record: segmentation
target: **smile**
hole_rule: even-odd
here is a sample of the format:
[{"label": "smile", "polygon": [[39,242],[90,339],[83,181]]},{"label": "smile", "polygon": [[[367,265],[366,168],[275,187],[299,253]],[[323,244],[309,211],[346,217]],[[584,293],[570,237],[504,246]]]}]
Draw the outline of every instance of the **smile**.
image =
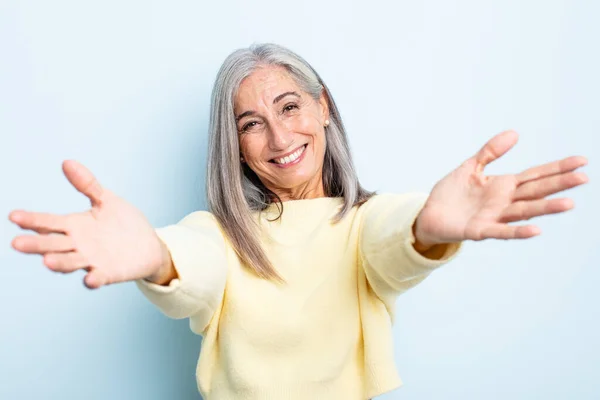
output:
[{"label": "smile", "polygon": [[303,157],[307,144],[305,144],[290,154],[284,157],[273,159],[269,161],[273,163],[280,167],[287,167],[299,163]]}]

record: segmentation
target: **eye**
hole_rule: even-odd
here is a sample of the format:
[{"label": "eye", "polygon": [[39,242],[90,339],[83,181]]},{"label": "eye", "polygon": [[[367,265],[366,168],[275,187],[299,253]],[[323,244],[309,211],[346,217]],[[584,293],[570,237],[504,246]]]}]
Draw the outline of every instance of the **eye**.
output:
[{"label": "eye", "polygon": [[288,103],[290,104],[286,104],[283,109],[284,112],[289,112],[299,108],[295,103]]},{"label": "eye", "polygon": [[245,132],[257,126],[258,124],[258,122],[256,121],[251,121],[249,122],[243,126],[242,131],[243,132]]}]

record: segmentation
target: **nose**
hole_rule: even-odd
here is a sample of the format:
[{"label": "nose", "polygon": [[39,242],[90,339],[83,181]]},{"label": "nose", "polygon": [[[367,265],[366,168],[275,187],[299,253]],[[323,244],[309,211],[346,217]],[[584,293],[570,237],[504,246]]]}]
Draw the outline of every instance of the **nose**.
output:
[{"label": "nose", "polygon": [[269,148],[273,151],[281,151],[285,150],[289,148],[293,141],[293,136],[291,132],[285,124],[277,119],[269,123]]}]

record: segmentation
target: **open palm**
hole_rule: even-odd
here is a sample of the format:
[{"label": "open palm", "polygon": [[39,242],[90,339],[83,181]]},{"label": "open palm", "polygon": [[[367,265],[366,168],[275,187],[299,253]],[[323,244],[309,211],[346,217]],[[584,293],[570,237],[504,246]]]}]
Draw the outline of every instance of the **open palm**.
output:
[{"label": "open palm", "polygon": [[566,198],[546,199],[550,195],[588,182],[586,174],[574,171],[588,162],[584,157],[576,156],[534,167],[517,174],[487,176],[483,174],[485,166],[508,152],[517,142],[519,136],[513,131],[507,131],[497,135],[487,142],[476,155],[470,158],[436,184],[417,220],[415,232],[417,239],[423,244],[433,244],[493,238],[498,239],[521,239],[536,236],[541,230],[535,225],[512,225],[508,223],[525,220],[542,215],[564,212],[574,207],[573,200]]},{"label": "open palm", "polygon": [[168,256],[168,252],[161,243],[153,228],[141,212],[132,205],[101,186],[88,169],[74,161],[64,161],[63,166],[64,175],[75,188],[90,199],[92,208],[83,212],[64,215],[30,212],[19,210],[11,212],[9,219],[24,229],[35,231],[39,235],[24,235],[16,237],[11,244],[16,250],[26,253],[43,255],[45,264],[52,270],[67,273],[82,269],[89,271],[84,280],[85,285],[90,288],[97,288],[104,285],[149,277],[156,272]]}]

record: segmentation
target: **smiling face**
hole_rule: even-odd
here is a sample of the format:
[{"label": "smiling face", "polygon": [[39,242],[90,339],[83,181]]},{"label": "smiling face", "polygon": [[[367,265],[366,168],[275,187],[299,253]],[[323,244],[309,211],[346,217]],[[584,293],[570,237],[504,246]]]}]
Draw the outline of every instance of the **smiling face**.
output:
[{"label": "smiling face", "polygon": [[240,142],[240,150],[243,160],[267,188],[279,196],[282,201],[297,199],[323,197],[324,193],[322,177],[322,171],[326,145],[325,126],[329,113],[327,102],[323,94],[317,101],[299,86],[284,68],[277,66],[264,66],[259,68],[243,80],[235,97],[234,108]]}]

